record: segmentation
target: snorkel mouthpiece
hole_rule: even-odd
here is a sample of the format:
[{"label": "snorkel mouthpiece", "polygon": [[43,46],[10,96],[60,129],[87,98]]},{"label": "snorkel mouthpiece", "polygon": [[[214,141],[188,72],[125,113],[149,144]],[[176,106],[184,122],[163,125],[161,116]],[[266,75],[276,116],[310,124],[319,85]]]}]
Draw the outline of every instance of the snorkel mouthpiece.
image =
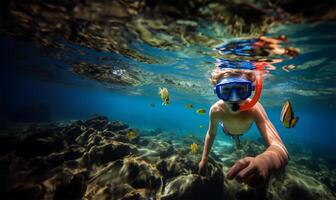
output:
[{"label": "snorkel mouthpiece", "polygon": [[236,112],[237,111],[241,108],[240,107],[238,103],[233,103],[232,105],[232,109],[231,107],[232,111]]}]

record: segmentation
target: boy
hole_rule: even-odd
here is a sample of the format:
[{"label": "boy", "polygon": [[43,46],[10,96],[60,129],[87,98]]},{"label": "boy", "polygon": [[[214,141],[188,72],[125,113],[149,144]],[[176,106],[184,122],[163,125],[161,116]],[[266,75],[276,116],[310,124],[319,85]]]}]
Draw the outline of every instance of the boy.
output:
[{"label": "boy", "polygon": [[[218,122],[221,122],[224,132],[230,135],[238,137],[250,129],[253,122],[255,122],[264,140],[268,147],[263,153],[255,157],[246,157],[237,161],[227,172],[227,178],[230,180],[235,178],[239,183],[243,182],[251,186],[258,186],[266,183],[271,173],[284,167],[288,161],[288,152],[271,121],[269,120],[263,107],[258,101],[261,90],[263,68],[258,70],[259,75],[256,77],[255,70],[243,69],[236,69],[222,68],[218,65],[212,72],[210,80],[215,87],[214,89],[220,99],[211,106],[209,113],[209,127],[206,134],[204,147],[202,157],[199,166],[199,174],[204,175],[206,167],[208,155],[216,135]],[[256,90],[253,99],[248,98],[251,94],[255,81],[256,83]]]}]

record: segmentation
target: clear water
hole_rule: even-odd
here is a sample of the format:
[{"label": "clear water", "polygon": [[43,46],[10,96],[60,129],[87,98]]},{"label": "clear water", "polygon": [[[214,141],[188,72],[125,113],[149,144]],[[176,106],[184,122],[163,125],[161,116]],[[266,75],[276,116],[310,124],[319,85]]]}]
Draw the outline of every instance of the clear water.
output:
[{"label": "clear water", "polygon": [[[3,123],[10,121],[38,121],[42,111],[34,111],[34,106],[42,105],[44,113],[49,113],[50,121],[62,121],[74,119],[85,119],[95,114],[102,114],[108,116],[110,120],[120,120],[136,128],[149,130],[154,129],[161,129],[170,131],[174,134],[187,135],[194,134],[200,138],[204,137],[208,123],[208,116],[196,114],[195,110],[202,107],[207,110],[217,99],[208,80],[209,75],[214,66],[215,60],[211,49],[191,44],[178,51],[170,51],[152,47],[139,41],[132,44],[135,50],[155,60],[155,63],[146,63],[112,52],[103,52],[90,49],[66,41],[60,40],[63,48],[42,48],[33,42],[6,36],[2,36],[0,40],[1,76],[1,119]],[[295,143],[324,154],[330,154],[336,151],[335,143],[336,137],[336,67],[336,23],[319,23],[317,24],[300,24],[279,26],[275,27],[268,32],[269,37],[285,33],[289,38],[290,45],[300,48],[300,55],[293,59],[277,64],[278,69],[272,72],[272,76],[265,80],[261,101],[265,108],[270,119],[274,124],[281,136],[285,144]],[[122,66],[126,69],[140,69],[150,74],[142,80],[140,85],[131,87],[99,82],[92,79],[74,74],[70,69],[71,65],[82,62],[96,64],[104,64],[108,66]],[[287,98],[291,101],[295,114],[301,118],[294,129],[285,129],[280,122],[279,118],[282,106]],[[158,87],[167,87],[170,93],[171,104],[164,107],[158,93]],[[219,39],[224,37],[221,32],[213,32],[211,27],[200,26],[199,32]],[[155,79],[163,76],[184,81],[186,85],[178,86],[167,83],[162,83],[161,79]],[[296,64],[297,69],[288,73],[280,69],[283,64]],[[246,134],[243,138],[257,138],[259,134],[255,126]],[[217,140],[233,142],[218,129]],[[194,105],[194,109],[188,109],[184,106],[190,103]],[[23,107],[33,107],[23,111]]]}]

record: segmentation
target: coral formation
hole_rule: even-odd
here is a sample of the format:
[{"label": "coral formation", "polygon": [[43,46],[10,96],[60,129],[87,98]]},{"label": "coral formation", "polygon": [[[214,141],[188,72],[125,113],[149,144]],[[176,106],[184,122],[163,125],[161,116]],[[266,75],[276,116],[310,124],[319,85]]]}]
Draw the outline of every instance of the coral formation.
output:
[{"label": "coral formation", "polygon": [[[85,121],[76,121],[69,124],[33,124],[21,127],[20,131],[11,132],[10,130],[0,136],[0,157],[1,169],[0,174],[1,180],[0,195],[2,199],[166,199],[247,199],[258,199],[261,192],[233,181],[228,181],[225,177],[226,170],[238,159],[246,155],[253,156],[262,151],[264,147],[259,142],[247,140],[242,142],[242,148],[237,150],[232,146],[219,145],[211,155],[205,177],[197,175],[200,152],[196,155],[189,150],[190,139],[180,136],[174,136],[160,132],[146,132],[139,130],[139,136],[131,140],[125,135],[132,130],[125,124],[116,121],[110,122],[105,116],[97,116]],[[324,158],[319,158],[318,166],[310,160],[310,155],[304,152],[305,156],[292,154],[290,162],[285,171],[272,177],[268,185],[265,195],[267,199],[335,199],[335,169],[329,168]],[[201,142],[195,136],[192,140],[200,144]]]}]

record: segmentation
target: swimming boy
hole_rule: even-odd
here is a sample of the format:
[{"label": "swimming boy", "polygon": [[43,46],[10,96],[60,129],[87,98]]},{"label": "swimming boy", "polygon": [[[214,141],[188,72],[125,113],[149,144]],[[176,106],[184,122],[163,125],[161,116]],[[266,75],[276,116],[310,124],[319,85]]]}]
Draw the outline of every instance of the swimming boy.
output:
[{"label": "swimming boy", "polygon": [[[266,183],[271,173],[281,169],[288,163],[288,152],[275,128],[269,119],[263,107],[258,101],[261,91],[263,70],[261,66],[257,66],[257,70],[220,68],[222,67],[218,66],[212,72],[210,80],[214,87],[215,92],[220,99],[211,106],[209,113],[209,127],[206,134],[204,147],[201,160],[199,164],[199,174],[204,175],[208,158],[208,155],[216,135],[218,122],[220,122],[224,131],[231,136],[237,136],[241,135],[250,129],[251,125],[255,122],[264,140],[268,147],[263,153],[255,157],[246,157],[237,161],[227,172],[228,180],[235,179],[239,182],[243,182],[252,186],[257,186]],[[255,86],[255,91],[252,99],[249,98]]]}]

